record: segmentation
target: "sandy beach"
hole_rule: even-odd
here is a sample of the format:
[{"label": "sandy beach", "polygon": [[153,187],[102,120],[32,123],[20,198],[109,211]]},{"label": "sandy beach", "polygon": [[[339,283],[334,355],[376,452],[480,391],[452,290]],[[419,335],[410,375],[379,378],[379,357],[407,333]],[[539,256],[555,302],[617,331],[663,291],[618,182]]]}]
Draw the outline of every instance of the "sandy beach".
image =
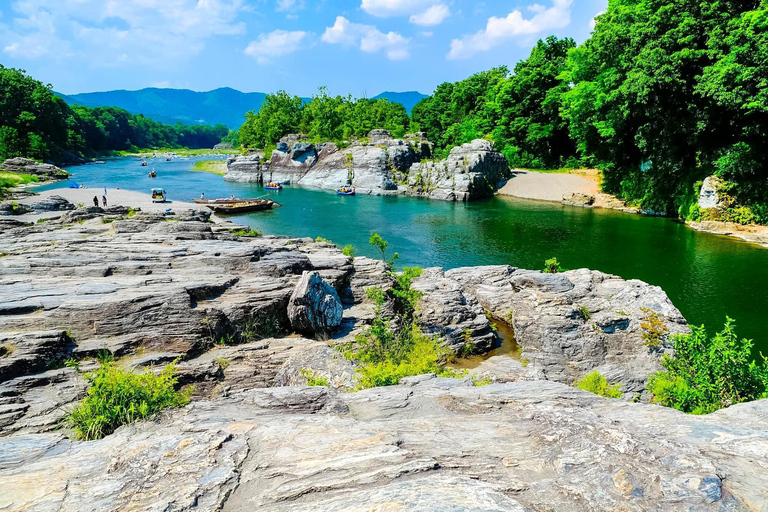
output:
[{"label": "sandy beach", "polygon": [[[143,211],[155,211],[160,212],[170,209],[200,209],[205,207],[190,202],[174,201],[172,196],[166,203],[153,203],[150,194],[107,187],[107,195],[108,206],[125,206],[135,208],[139,208]],[[97,195],[101,207],[104,188],[80,189],[60,188],[41,192],[37,195],[28,197],[17,201],[22,204],[32,204],[54,195],[61,196],[76,205],[80,203],[87,206],[93,205],[93,197]],[[63,212],[47,212],[39,214],[27,214],[16,217],[20,220],[32,220],[43,217],[59,216]]]},{"label": "sandy beach", "polygon": [[560,202],[565,194],[581,193],[595,196],[600,193],[596,171],[587,170],[581,171],[573,171],[580,173],[546,173],[522,170],[512,170],[512,176],[504,186],[497,192],[502,195],[508,195],[521,198],[554,201]]}]

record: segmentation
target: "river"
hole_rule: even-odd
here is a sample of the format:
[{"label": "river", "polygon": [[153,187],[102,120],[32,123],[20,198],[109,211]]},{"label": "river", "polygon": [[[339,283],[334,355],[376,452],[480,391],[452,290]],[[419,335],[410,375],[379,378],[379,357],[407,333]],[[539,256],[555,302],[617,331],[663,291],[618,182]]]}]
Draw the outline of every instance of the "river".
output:
[{"label": "river", "polygon": [[[500,197],[464,204],[403,197],[338,196],[331,192],[287,186],[280,192],[269,192],[256,185],[224,182],[221,176],[190,170],[197,159],[211,160],[211,156],[172,160],[150,159],[150,168],[155,166],[159,177],[151,180],[137,158],[108,159],[106,165],[91,165],[69,168],[73,180],[90,188],[117,187],[146,193],[154,186],[165,187],[171,199],[189,201],[204,192],[207,198],[235,195],[239,197],[271,196],[285,206],[275,210],[231,217],[234,222],[246,224],[269,234],[324,237],[340,245],[353,244],[361,255],[377,257],[376,251],[367,244],[371,232],[380,233],[400,256],[398,265],[439,266],[447,268],[477,265],[504,264],[535,269],[542,268],[544,260],[556,256],[564,268],[590,268],[632,279],[640,279],[663,288],[691,324],[706,324],[710,331],[721,328],[727,314],[737,320],[738,334],[755,340],[756,348],[768,354],[768,338],[763,329],[768,313],[768,249],[723,236],[697,232],[669,219],[645,217],[608,210],[569,207],[558,204]],[[47,189],[68,186],[67,181],[43,187]]]}]

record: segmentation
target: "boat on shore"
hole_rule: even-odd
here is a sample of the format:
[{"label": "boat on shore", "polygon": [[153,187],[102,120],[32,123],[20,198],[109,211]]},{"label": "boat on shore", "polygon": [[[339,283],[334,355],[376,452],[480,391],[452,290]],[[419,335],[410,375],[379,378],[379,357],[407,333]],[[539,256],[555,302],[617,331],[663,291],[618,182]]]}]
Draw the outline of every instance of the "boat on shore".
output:
[{"label": "boat on shore", "polygon": [[354,187],[348,186],[344,186],[337,189],[336,192],[338,195],[349,196],[353,196],[356,194],[355,189]]},{"label": "boat on shore", "polygon": [[216,199],[193,199],[196,204],[208,205],[211,204],[230,204],[239,203],[247,201],[250,201],[250,199],[233,198],[220,198]]},{"label": "boat on shore", "polygon": [[211,203],[205,205],[218,214],[229,214],[244,213],[271,209],[275,206],[276,202],[268,199],[255,199],[251,200],[240,200],[239,202],[229,203]]}]

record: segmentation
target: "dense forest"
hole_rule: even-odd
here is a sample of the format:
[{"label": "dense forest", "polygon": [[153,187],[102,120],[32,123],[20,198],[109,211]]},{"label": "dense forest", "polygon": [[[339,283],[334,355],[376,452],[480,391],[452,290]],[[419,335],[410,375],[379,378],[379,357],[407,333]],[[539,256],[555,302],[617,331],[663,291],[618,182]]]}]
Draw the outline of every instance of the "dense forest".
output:
[{"label": "dense forest", "polygon": [[440,85],[432,96],[423,100],[412,110],[411,129],[422,129],[443,150],[477,137],[489,137],[508,158],[511,166],[537,168],[588,166],[604,171],[604,189],[646,209],[697,219],[709,213],[700,211],[694,201],[704,177],[715,174],[725,182],[727,210],[718,213],[723,220],[768,223],[768,85],[768,2],[761,0],[610,0],[607,12],[598,17],[592,36],[577,48],[572,40],[550,37],[534,46],[529,58],[516,65],[511,75],[505,67],[478,74],[458,83]]},{"label": "dense forest", "polygon": [[7,68],[0,65],[0,160],[17,156],[60,162],[72,159],[72,154],[94,155],[114,150],[130,150],[140,148],[210,148],[228,134],[229,130],[223,125],[210,126],[202,125],[166,125],[115,107],[105,107],[91,108],[79,106],[70,107],[47,86],[29,76],[22,70]]},{"label": "dense forest", "polygon": [[307,135],[310,140],[342,142],[347,139],[365,137],[372,129],[379,128],[389,129],[395,136],[403,136],[409,125],[409,118],[404,106],[385,99],[354,99],[350,96],[330,96],[325,88],[321,87],[316,95],[307,101],[282,91],[267,95],[259,111],[247,113],[245,122],[239,132],[239,142],[245,147],[268,147],[276,144],[281,137],[290,133],[302,133]]},{"label": "dense forest", "polygon": [[323,90],[308,103],[282,92],[269,96],[260,113],[249,113],[239,135],[244,146],[268,146],[287,133],[300,131],[319,141],[363,136],[370,128],[388,128],[396,135],[409,131],[424,131],[437,146],[437,156],[444,156],[452,147],[478,138],[488,138],[507,158],[511,166],[528,168],[593,167],[604,171],[603,189],[647,210],[696,219],[715,214],[698,210],[695,199],[703,179],[712,174],[723,179],[726,209],[715,212],[723,220],[768,223],[768,0],[610,0],[607,12],[598,17],[592,36],[578,47],[573,40],[550,37],[536,43],[528,58],[517,64],[512,72],[505,66],[479,73],[457,83],[444,83],[412,109],[410,120],[397,104],[328,96]]}]

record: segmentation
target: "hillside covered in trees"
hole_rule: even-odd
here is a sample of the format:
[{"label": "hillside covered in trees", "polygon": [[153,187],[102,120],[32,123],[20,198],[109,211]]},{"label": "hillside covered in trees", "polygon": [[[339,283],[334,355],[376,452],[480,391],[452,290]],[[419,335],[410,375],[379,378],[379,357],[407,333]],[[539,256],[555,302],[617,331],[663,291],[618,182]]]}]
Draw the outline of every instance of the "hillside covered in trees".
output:
[{"label": "hillside covered in trees", "polygon": [[229,130],[223,125],[210,126],[200,125],[166,125],[116,107],[98,107],[68,106],[64,100],[52,92],[52,88],[34,79],[21,70],[6,68],[0,65],[0,160],[17,156],[60,162],[72,160],[73,155],[94,155],[113,150],[129,150],[137,148],[210,148],[228,134]]},{"label": "hillside covered in trees", "polygon": [[713,173],[723,179],[727,207],[724,220],[768,223],[768,81],[768,0],[610,0],[607,12],[599,17],[592,36],[578,47],[572,39],[547,38],[536,43],[529,57],[515,66],[512,72],[504,66],[476,74],[460,82],[440,84],[432,95],[415,105],[409,118],[400,106],[385,102],[328,96],[323,89],[308,103],[282,92],[268,96],[260,113],[250,113],[239,134],[243,145],[259,147],[275,143],[284,134],[301,131],[318,140],[336,140],[363,135],[371,128],[387,128],[397,135],[409,131],[423,131],[437,146],[437,156],[444,156],[452,147],[479,138],[491,139],[513,167],[550,168],[588,166],[604,171],[604,191],[613,193],[644,209],[695,219],[703,216],[694,203],[702,180]]}]

